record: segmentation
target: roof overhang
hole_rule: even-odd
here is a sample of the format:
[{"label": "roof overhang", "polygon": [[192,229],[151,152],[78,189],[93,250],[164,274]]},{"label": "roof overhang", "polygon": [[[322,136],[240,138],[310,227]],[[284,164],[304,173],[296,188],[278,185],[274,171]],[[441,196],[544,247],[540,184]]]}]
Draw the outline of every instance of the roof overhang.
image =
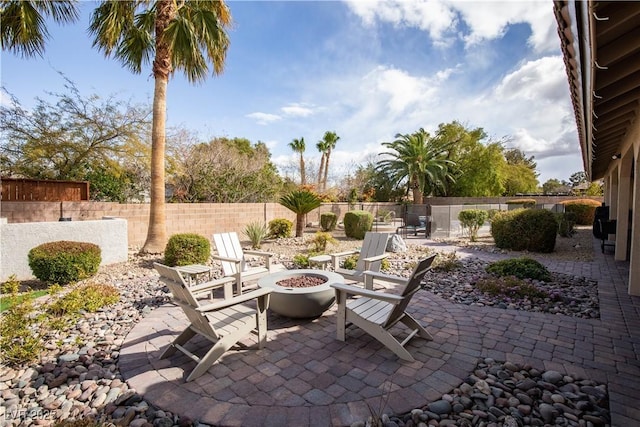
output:
[{"label": "roof overhang", "polygon": [[590,180],[600,179],[606,174],[613,156],[619,154],[625,137],[640,113],[640,1],[554,1],[554,7],[565,65],[568,77],[585,171]]}]

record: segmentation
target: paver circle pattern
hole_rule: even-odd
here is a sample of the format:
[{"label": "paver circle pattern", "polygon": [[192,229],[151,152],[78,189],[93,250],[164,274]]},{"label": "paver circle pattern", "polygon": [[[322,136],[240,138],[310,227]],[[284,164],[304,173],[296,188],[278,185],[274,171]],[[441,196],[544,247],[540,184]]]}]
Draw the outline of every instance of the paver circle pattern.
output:
[{"label": "paver circle pattern", "polygon": [[[133,328],[125,340],[120,357],[120,368],[126,380],[153,405],[212,425],[248,425],[254,417],[273,416],[291,420],[301,416],[307,419],[330,420],[330,425],[345,425],[368,418],[373,407],[385,412],[402,413],[421,406],[430,399],[436,399],[456,386],[472,371],[480,354],[480,346],[476,344],[478,332],[471,324],[460,327],[457,318],[464,318],[454,305],[426,291],[420,291],[412,300],[409,312],[429,330],[435,340],[429,341],[416,337],[406,345],[416,362],[403,361],[377,341],[356,327],[348,327],[346,343],[336,339],[336,305],[316,319],[289,319],[270,313],[268,320],[268,343],[262,350],[251,348],[256,342],[252,335],[239,342],[250,348],[230,350],[201,377],[189,383],[183,381],[196,364],[183,354],[160,360],[161,352],[189,323],[178,306],[167,304],[155,310]],[[204,354],[209,344],[205,339],[195,338],[187,346],[196,354]],[[397,325],[392,331],[401,336],[407,332]],[[299,425],[313,425],[308,421]]]}]

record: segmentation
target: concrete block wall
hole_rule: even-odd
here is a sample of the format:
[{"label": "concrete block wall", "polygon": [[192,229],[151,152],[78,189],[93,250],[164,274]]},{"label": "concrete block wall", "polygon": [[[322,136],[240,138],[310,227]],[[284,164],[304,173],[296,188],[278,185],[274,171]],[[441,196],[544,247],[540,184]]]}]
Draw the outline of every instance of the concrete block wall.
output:
[{"label": "concrete block wall", "polygon": [[28,263],[28,254],[31,249],[43,243],[63,240],[88,242],[96,244],[101,248],[102,265],[126,261],[128,257],[127,220],[121,219],[111,219],[99,220],[52,222],[7,223],[4,219],[0,223],[0,281],[5,281],[12,275],[16,275],[17,279],[22,280],[34,278]]},{"label": "concrete block wall", "polygon": [[[213,233],[219,232],[236,231],[243,240],[242,232],[249,223],[257,221],[267,223],[276,218],[285,218],[295,223],[295,214],[277,203],[199,204],[181,204],[167,203],[166,208],[166,222],[168,235],[187,232],[198,233],[210,238]],[[127,239],[129,245],[133,248],[141,247],[145,242],[148,226],[149,204],[125,204],[101,202],[63,202],[63,216],[71,218],[72,222],[100,219],[106,216],[126,219],[128,224]],[[58,222],[60,215],[60,202],[5,202],[0,205],[0,215],[9,223]]]}]

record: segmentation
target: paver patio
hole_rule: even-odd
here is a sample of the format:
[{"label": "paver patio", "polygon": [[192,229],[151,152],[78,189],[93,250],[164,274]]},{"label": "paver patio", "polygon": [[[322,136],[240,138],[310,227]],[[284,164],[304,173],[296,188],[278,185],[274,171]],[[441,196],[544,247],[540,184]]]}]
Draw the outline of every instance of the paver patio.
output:
[{"label": "paver patio", "polygon": [[[614,261],[612,254],[600,254],[598,242],[594,241],[594,262],[554,262],[546,266],[551,270],[598,280],[601,318],[592,320],[487,307],[470,307],[451,303],[426,291],[421,291],[413,298],[410,312],[425,325],[435,338],[431,341],[414,338],[407,347],[417,361],[411,363],[402,361],[371,337],[355,327],[348,328],[346,343],[336,340],[335,306],[319,318],[310,320],[289,319],[270,314],[267,348],[229,351],[201,377],[189,383],[183,380],[196,363],[185,356],[176,356],[166,360],[159,360],[160,353],[188,323],[178,307],[168,304],[153,311],[133,328],[122,347],[119,366],[126,381],[150,403],[166,410],[216,426],[341,426],[366,419],[372,412],[403,413],[437,399],[458,385],[471,373],[479,358],[490,357],[496,360],[530,364],[538,369],[555,370],[608,384],[612,426],[640,425],[640,297],[627,296],[628,263]],[[458,248],[461,256],[496,256],[477,252],[466,254]],[[193,347],[205,346],[207,342],[194,340]],[[250,337],[241,342],[251,346],[256,341]]]}]

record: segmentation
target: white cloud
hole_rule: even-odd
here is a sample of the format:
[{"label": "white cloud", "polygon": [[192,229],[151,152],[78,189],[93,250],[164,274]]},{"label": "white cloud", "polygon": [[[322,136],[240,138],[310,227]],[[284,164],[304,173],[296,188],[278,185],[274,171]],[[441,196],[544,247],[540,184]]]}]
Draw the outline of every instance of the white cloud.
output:
[{"label": "white cloud", "polygon": [[521,67],[504,77],[502,81],[496,88],[496,97],[525,100],[540,102],[540,101],[557,102],[567,99],[567,94],[568,90],[566,74],[563,61],[560,56],[551,56],[524,63]]},{"label": "white cloud", "polygon": [[[486,40],[501,39],[509,25],[520,23],[530,24],[532,33],[528,43],[538,52],[544,52],[558,48],[557,25],[553,15],[553,5],[546,1],[511,1],[489,2],[437,0],[421,0],[409,1],[403,0],[369,1],[347,0],[347,4],[354,13],[359,16],[365,25],[373,26],[378,21],[392,24],[397,27],[417,28],[428,33],[434,44],[443,47],[449,46],[453,37],[461,38],[469,48]],[[461,23],[465,24],[467,33],[463,33]]]},{"label": "white cloud", "polygon": [[314,110],[309,105],[300,103],[292,103],[286,106],[285,106],[280,109],[285,115],[295,117],[307,117],[313,114]]},{"label": "white cloud", "polygon": [[246,116],[255,120],[258,124],[263,125],[267,125],[274,122],[278,121],[282,119],[282,117],[274,114],[265,113],[261,112],[255,112],[246,115]]},{"label": "white cloud", "polygon": [[457,20],[454,10],[444,2],[439,0],[423,1],[405,1],[401,0],[369,1],[348,0],[346,3],[355,14],[360,17],[365,25],[372,26],[378,21],[390,23],[397,27],[409,27],[418,28],[428,33],[435,44],[448,45],[447,37],[456,27]]}]

